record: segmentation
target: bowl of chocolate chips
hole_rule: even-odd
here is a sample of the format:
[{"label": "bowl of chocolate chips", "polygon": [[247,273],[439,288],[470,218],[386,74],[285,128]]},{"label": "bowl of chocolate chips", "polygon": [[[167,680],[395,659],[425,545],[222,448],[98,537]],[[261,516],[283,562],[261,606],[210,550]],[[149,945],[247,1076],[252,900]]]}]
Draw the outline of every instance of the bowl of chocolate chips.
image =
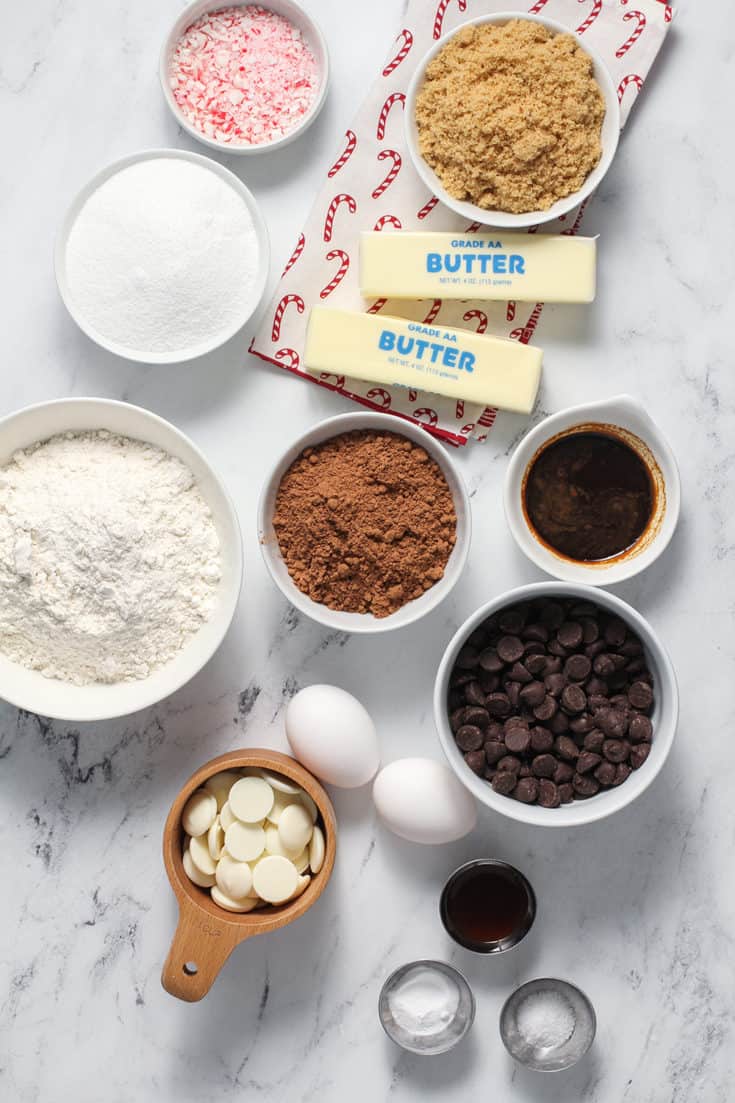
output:
[{"label": "bowl of chocolate chips", "polygon": [[649,786],[666,761],[674,736],[678,717],[678,690],[672,663],[654,630],[636,610],[614,595],[591,586],[574,583],[549,582],[523,586],[503,594],[482,606],[458,629],[445,652],[436,679],[434,699],[435,719],[442,747],[457,776],[480,802],[510,818],[535,825],[569,827],[605,818],[628,805]]}]

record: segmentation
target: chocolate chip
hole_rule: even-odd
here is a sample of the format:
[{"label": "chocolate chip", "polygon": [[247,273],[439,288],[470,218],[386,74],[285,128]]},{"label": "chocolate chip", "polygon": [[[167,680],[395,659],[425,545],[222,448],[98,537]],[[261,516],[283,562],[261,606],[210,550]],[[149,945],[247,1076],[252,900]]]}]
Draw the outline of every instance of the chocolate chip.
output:
[{"label": "chocolate chip", "polygon": [[553,755],[549,754],[543,754],[535,756],[531,763],[532,773],[537,777],[542,777],[551,778],[555,773],[557,762]]},{"label": "chocolate chip", "polygon": [[493,740],[487,741],[484,745],[484,753],[488,765],[495,765],[506,753],[506,748],[504,743]]},{"label": "chocolate chip", "polygon": [[564,620],[564,608],[559,604],[552,601],[547,601],[542,604],[539,613],[539,621],[545,625],[551,630],[557,630]]},{"label": "chocolate chip", "polygon": [[604,626],[603,633],[605,639],[608,645],[617,649],[622,646],[626,638],[627,632],[626,626],[620,618],[615,617],[611,617]]},{"label": "chocolate chip", "polygon": [[464,724],[455,734],[455,739],[458,747],[464,752],[469,752],[478,750],[483,746],[484,738],[483,731],[477,726]]},{"label": "chocolate chip", "polygon": [[569,714],[582,712],[585,708],[587,703],[586,695],[581,687],[575,684],[571,684],[566,686],[561,695],[561,703],[563,710]]},{"label": "chocolate chip", "polygon": [[602,759],[600,755],[596,753],[588,751],[583,751],[579,756],[576,763],[576,770],[578,774],[584,774],[590,772],[601,763]]},{"label": "chocolate chip", "polygon": [[554,782],[558,785],[568,782],[571,782],[575,772],[573,767],[567,763],[563,762],[558,762],[553,778]]},{"label": "chocolate chip", "polygon": [[583,636],[583,629],[581,624],[576,621],[565,621],[559,628],[557,632],[557,640],[563,647],[571,650],[577,648],[582,644]]},{"label": "chocolate chip", "polygon": [[480,667],[487,672],[493,674],[499,673],[503,670],[504,664],[494,648],[489,648],[482,651],[478,659]]},{"label": "chocolate chip", "polygon": [[516,727],[507,733],[505,737],[505,744],[508,750],[514,754],[524,754],[529,748],[531,744],[531,736],[528,730],[520,727]]},{"label": "chocolate chip", "polygon": [[539,784],[535,778],[531,777],[526,777],[519,780],[513,794],[516,799],[524,803],[529,804],[534,803],[537,799],[539,792]]},{"label": "chocolate chip", "polygon": [[499,772],[507,772],[518,773],[522,764],[520,760],[514,756],[506,754],[503,758],[500,759],[497,765]]},{"label": "chocolate chip", "polygon": [[533,751],[537,753],[542,753],[550,751],[554,744],[554,739],[552,733],[543,727],[537,726],[530,730],[530,746]]},{"label": "chocolate chip", "polygon": [[549,632],[548,627],[540,623],[532,623],[526,625],[521,634],[524,640],[534,641],[544,643],[548,642],[549,636]]},{"label": "chocolate chip", "polygon": [[650,685],[643,681],[636,681],[630,687],[628,691],[628,698],[631,706],[642,711],[646,711],[650,709],[653,703],[653,693]]},{"label": "chocolate chip", "polygon": [[650,743],[641,743],[631,748],[629,759],[632,768],[637,769],[645,762],[649,755],[651,748]]},{"label": "chocolate chip", "polygon": [[628,717],[625,713],[620,710],[609,708],[596,711],[594,717],[596,725],[609,737],[613,739],[620,739],[626,734],[629,722]]},{"label": "chocolate chip", "polygon": [[464,691],[465,699],[469,705],[484,706],[486,693],[477,681],[470,681],[465,687]]},{"label": "chocolate chip", "polygon": [[503,717],[507,716],[511,708],[511,704],[507,694],[497,692],[488,695],[486,699],[486,708],[491,715]]},{"label": "chocolate chip", "polygon": [[516,787],[517,779],[515,773],[498,771],[492,778],[491,784],[494,792],[504,795],[510,795]]},{"label": "chocolate chip", "polygon": [[520,699],[521,683],[507,680],[504,683],[503,687],[513,709],[517,709]]},{"label": "chocolate chip", "polygon": [[549,695],[546,695],[540,704],[533,709],[533,713],[535,718],[543,722],[551,719],[557,710],[557,703],[555,699]]},{"label": "chocolate chip", "polygon": [[500,675],[491,673],[481,668],[477,672],[477,679],[478,683],[485,693],[488,694],[496,691],[500,685]]},{"label": "chocolate chip", "polygon": [[587,656],[580,654],[576,654],[569,657],[566,662],[564,668],[564,673],[571,682],[582,683],[589,677],[593,665]]},{"label": "chocolate chip", "polygon": [[463,724],[477,726],[484,730],[487,728],[490,722],[490,715],[485,707],[469,706],[465,710],[464,715]]},{"label": "chocolate chip", "polygon": [[563,759],[570,761],[575,761],[580,755],[579,749],[574,741],[568,736],[563,735],[558,737],[555,743],[555,748],[559,756]]},{"label": "chocolate chip", "polygon": [[630,766],[625,763],[619,763],[616,768],[616,775],[613,784],[616,787],[628,779],[632,771]]},{"label": "chocolate chip", "polygon": [[595,723],[591,716],[586,712],[572,718],[569,722],[570,730],[576,735],[584,735],[595,728]]},{"label": "chocolate chip", "polygon": [[532,681],[520,689],[519,697],[525,706],[533,709],[544,701],[546,695],[546,691],[543,683],[539,681]]},{"label": "chocolate chip", "polygon": [[532,676],[526,666],[519,662],[515,662],[507,674],[507,678],[515,682],[526,684],[532,682]]},{"label": "chocolate chip", "polygon": [[561,803],[568,803],[572,801],[574,797],[574,792],[572,782],[558,784],[558,791]]},{"label": "chocolate chip", "polygon": [[609,701],[607,697],[597,693],[592,693],[588,692],[587,696],[588,698],[588,706],[592,711],[603,708],[603,709],[609,707]]},{"label": "chocolate chip", "polygon": [[553,780],[546,778],[541,778],[538,782],[538,802],[542,807],[549,808],[553,808],[558,807],[561,802],[559,790]]},{"label": "chocolate chip", "polygon": [[498,616],[498,626],[502,632],[511,635],[518,635],[525,624],[527,610],[522,606],[511,606],[501,611]]},{"label": "chocolate chip", "polygon": [[485,766],[485,756],[483,752],[478,750],[474,750],[464,754],[464,759],[469,768],[477,775],[482,776]]},{"label": "chocolate chip", "polygon": [[535,677],[545,672],[547,660],[545,654],[530,654],[524,661],[524,665],[531,675]]},{"label": "chocolate chip", "polygon": [[653,729],[652,724],[649,718],[642,715],[636,714],[629,720],[628,735],[631,741],[638,743],[645,742],[647,743],[651,741]]},{"label": "chocolate chip", "polygon": [[516,636],[508,635],[500,638],[497,644],[497,653],[500,659],[505,663],[513,663],[520,659],[524,652],[523,642]]},{"label": "chocolate chip", "polygon": [[563,734],[569,730],[569,718],[559,709],[550,720],[548,723],[550,730],[556,735]]},{"label": "chocolate chip", "polygon": [[596,753],[601,751],[605,738],[604,733],[598,729],[594,729],[584,737],[583,745],[584,749]]},{"label": "chocolate chip", "polygon": [[600,786],[598,781],[588,775],[582,775],[575,773],[572,784],[574,790],[579,796],[584,797],[594,796],[599,790]]},{"label": "chocolate chip", "polygon": [[599,639],[584,647],[584,654],[592,660],[602,653],[606,651],[607,645],[604,640]]},{"label": "chocolate chip", "polygon": [[616,766],[611,762],[604,760],[603,759],[594,771],[594,776],[599,783],[604,786],[613,786],[616,775]]},{"label": "chocolate chip", "polygon": [[473,670],[478,664],[479,655],[475,648],[465,645],[460,650],[455,661],[455,666],[462,670]]},{"label": "chocolate chip", "polygon": [[602,678],[609,678],[615,671],[615,665],[611,657],[606,651],[597,655],[593,661],[593,669],[596,675]]},{"label": "chocolate chip", "polygon": [[598,639],[599,633],[598,623],[593,619],[589,617],[580,618],[583,634],[582,641],[585,646],[593,643]]},{"label": "chocolate chip", "polygon": [[557,698],[561,695],[568,681],[562,673],[553,673],[546,676],[544,680],[544,684],[546,691],[554,697]]},{"label": "chocolate chip", "polygon": [[555,656],[563,658],[567,656],[568,652],[558,639],[555,638],[550,640],[548,645],[547,645],[549,653]]},{"label": "chocolate chip", "polygon": [[628,755],[630,750],[630,746],[626,741],[618,739],[608,739],[603,742],[602,748],[602,752],[606,759],[616,764],[624,762]]}]

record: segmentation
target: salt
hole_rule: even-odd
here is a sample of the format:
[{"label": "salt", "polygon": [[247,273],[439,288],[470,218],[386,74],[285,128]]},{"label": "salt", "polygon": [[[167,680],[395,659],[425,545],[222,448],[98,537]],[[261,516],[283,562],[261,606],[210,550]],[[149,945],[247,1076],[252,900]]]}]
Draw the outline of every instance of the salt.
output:
[{"label": "salt", "polygon": [[457,986],[441,973],[421,966],[409,973],[396,989],[389,993],[388,1006],[396,1024],[414,1036],[428,1036],[440,1032],[453,1021],[459,1006],[460,996]]},{"label": "salt", "polygon": [[141,355],[189,353],[234,332],[256,306],[256,288],[261,259],[256,230],[249,209],[240,195],[219,175],[201,165],[178,157],[155,157],[136,162],[109,176],[84,202],[71,229],[66,248],[65,262],[68,291],[76,311],[100,337]]},{"label": "salt", "polygon": [[313,105],[319,89],[320,73],[316,59],[297,28],[284,17],[262,7],[251,5],[225,8],[204,14],[189,26],[176,44],[170,61],[169,82],[175,102],[193,127],[206,136],[233,146],[263,145],[284,136],[294,129]]},{"label": "salt", "polygon": [[517,1028],[527,1044],[538,1048],[553,1049],[563,1045],[571,1036],[575,1027],[575,1017],[572,1007],[562,995],[550,989],[543,989],[528,994],[518,1008],[516,1019]]}]

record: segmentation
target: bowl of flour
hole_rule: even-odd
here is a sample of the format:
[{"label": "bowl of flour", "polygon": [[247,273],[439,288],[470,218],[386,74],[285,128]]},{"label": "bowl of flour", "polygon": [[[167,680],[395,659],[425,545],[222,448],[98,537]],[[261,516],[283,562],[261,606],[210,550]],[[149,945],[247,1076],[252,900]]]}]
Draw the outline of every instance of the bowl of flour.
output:
[{"label": "bowl of flour", "polygon": [[181,150],[155,149],[131,155],[106,167],[86,184],[69,207],[55,245],[55,272],[60,295],[73,320],[95,343],[124,358],[147,363],[173,363],[186,361],[213,351],[235,335],[253,316],[263,300],[269,269],[269,245],[265,223],[252,193],[233,173],[208,157]]},{"label": "bowl of flour", "polygon": [[190,680],[217,651],[237,607],[243,572],[241,536],[235,509],[220,479],[194,444],[174,426],[146,410],[117,401],[85,398],[51,401],[23,409],[0,420],[0,697],[16,706],[46,716],[80,723],[122,716],[159,702]]}]

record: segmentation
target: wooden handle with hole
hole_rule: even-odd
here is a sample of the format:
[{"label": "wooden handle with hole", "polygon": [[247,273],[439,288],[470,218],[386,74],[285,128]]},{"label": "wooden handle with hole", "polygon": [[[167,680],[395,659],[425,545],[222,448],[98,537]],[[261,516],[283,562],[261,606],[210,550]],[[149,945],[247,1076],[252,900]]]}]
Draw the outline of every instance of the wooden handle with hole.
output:
[{"label": "wooden handle with hole", "polygon": [[190,905],[186,899],[180,899],[179,919],[170,950],[162,970],[161,982],[166,991],[177,998],[190,1002],[196,1002],[207,994],[227,959],[238,944],[249,936],[249,930],[224,920],[220,921],[212,918],[200,908]]}]

